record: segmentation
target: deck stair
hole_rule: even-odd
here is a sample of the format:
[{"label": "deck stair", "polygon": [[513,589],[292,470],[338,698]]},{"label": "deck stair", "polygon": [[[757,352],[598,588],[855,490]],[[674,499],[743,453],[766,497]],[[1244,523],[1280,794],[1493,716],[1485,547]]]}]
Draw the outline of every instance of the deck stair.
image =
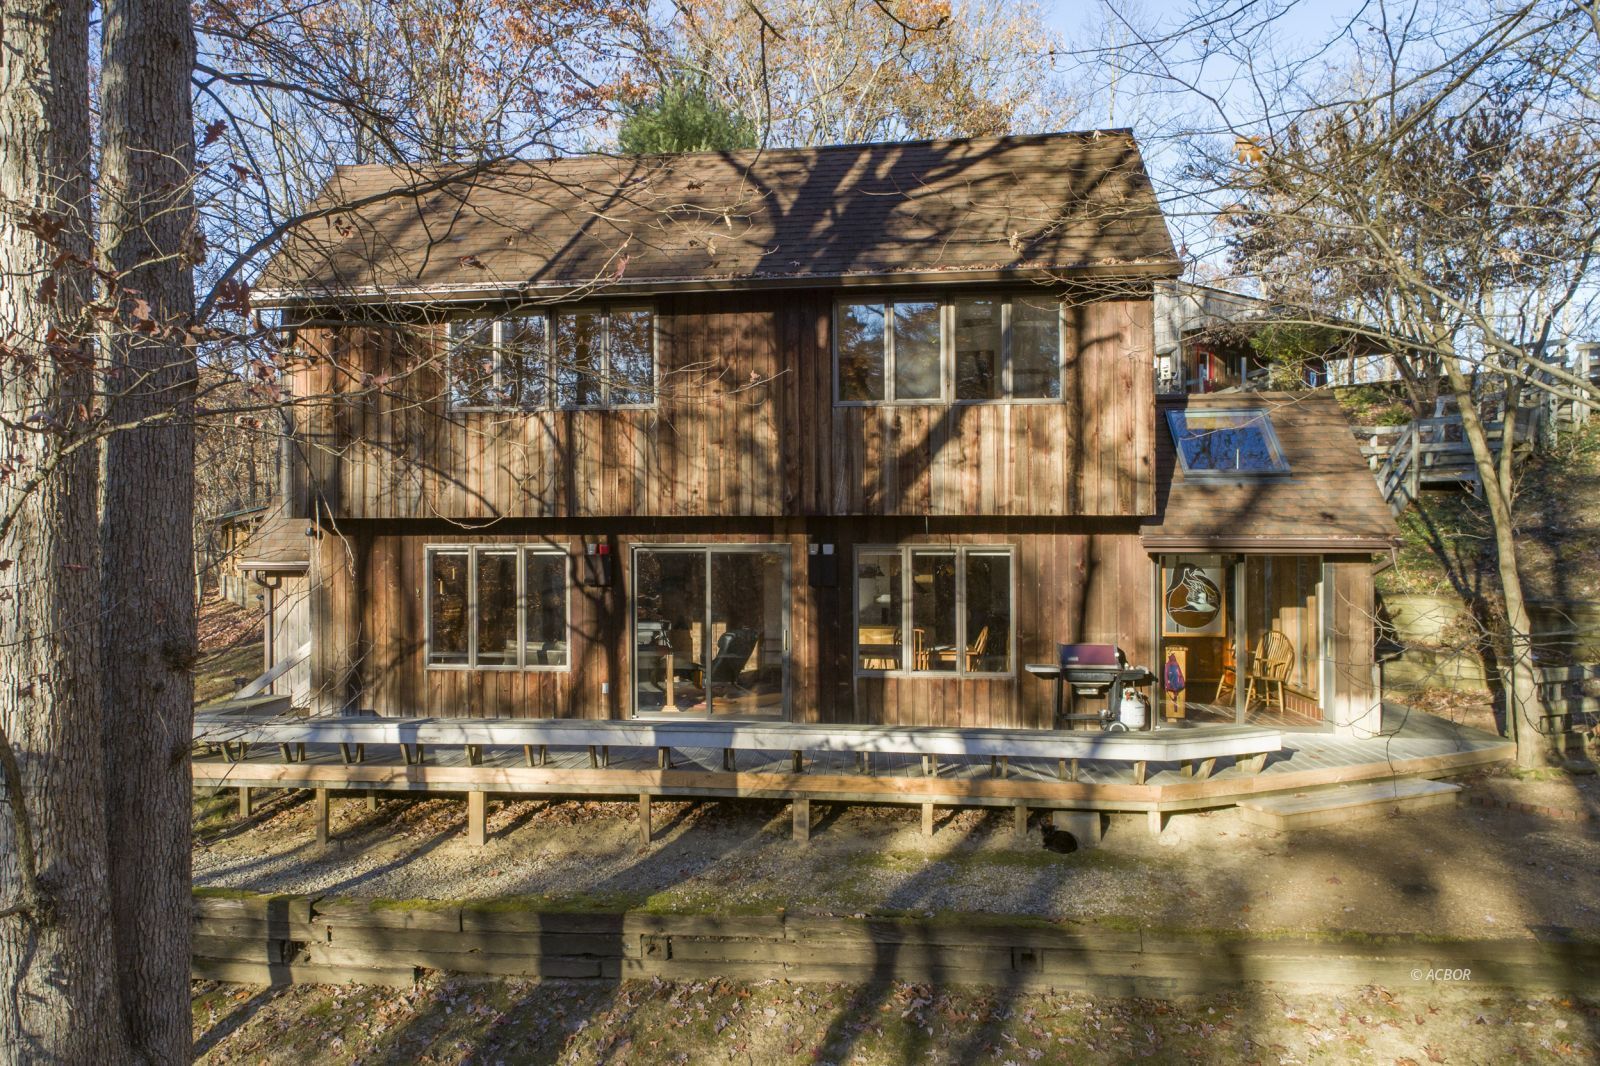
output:
[{"label": "deck stair", "polygon": [[1406,811],[1437,806],[1453,806],[1461,789],[1459,785],[1424,779],[1392,779],[1360,784],[1302,790],[1294,793],[1259,796],[1241,800],[1239,805],[1243,818],[1252,824],[1280,831],[1317,827],[1382,816],[1398,810]]}]

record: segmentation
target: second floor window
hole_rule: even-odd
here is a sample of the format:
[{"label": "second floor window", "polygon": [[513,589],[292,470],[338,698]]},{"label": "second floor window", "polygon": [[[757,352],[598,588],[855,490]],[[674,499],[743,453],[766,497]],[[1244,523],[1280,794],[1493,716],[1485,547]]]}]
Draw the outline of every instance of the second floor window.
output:
[{"label": "second floor window", "polygon": [[449,407],[457,410],[627,407],[651,405],[655,396],[655,325],[653,311],[649,307],[584,306],[487,318],[453,319],[448,326],[447,370]]},{"label": "second floor window", "polygon": [[843,300],[837,305],[835,362],[837,403],[913,403],[1056,400],[1062,397],[1063,333],[1061,304],[1053,295],[1044,293],[967,295],[943,299],[924,297]]}]

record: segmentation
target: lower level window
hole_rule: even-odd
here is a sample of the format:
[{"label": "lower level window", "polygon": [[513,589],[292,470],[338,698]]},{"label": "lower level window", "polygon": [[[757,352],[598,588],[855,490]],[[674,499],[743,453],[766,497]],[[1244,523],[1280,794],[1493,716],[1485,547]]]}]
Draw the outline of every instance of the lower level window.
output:
[{"label": "lower level window", "polygon": [[1013,668],[1012,551],[1003,547],[908,547],[858,549],[856,556],[856,662],[858,671],[957,674],[1010,674]]},{"label": "lower level window", "polygon": [[427,552],[427,661],[430,666],[521,669],[562,668],[569,664],[567,613],[568,555],[558,550],[498,545],[429,548]]}]

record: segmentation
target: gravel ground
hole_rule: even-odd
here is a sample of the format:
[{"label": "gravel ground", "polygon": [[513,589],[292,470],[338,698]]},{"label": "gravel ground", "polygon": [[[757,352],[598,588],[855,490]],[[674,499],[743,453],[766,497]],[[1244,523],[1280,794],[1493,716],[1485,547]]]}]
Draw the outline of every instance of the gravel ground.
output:
[{"label": "gravel ground", "polygon": [[197,1060],[206,1064],[395,1063],[738,1064],[850,1063],[862,1066],[953,1063],[1010,1066],[1035,1063],[1301,1063],[1464,1064],[1595,1062],[1600,1052],[1600,1011],[1593,1002],[1444,986],[1290,995],[1247,991],[1161,1002],[1064,994],[915,986],[792,985],[786,982],[626,982],[616,985],[509,979],[475,985],[435,978],[411,991],[310,985],[272,991],[197,983],[194,1002]]},{"label": "gravel ground", "polygon": [[[1518,936],[1552,924],[1600,932],[1600,821],[1571,822],[1503,809],[1463,806],[1282,835],[1250,826],[1231,811],[1175,817],[1159,839],[1148,834],[1142,816],[1114,820],[1102,847],[1062,854],[1043,848],[1037,823],[1027,847],[1012,845],[1009,814],[941,811],[935,837],[923,838],[915,809],[813,805],[814,832],[809,846],[791,841],[787,806],[776,803],[660,803],[655,810],[656,840],[641,848],[633,803],[490,801],[488,846],[474,849],[465,843],[465,804],[459,799],[385,799],[373,813],[359,796],[335,800],[330,848],[317,854],[305,793],[275,793],[250,824],[235,823],[221,811],[233,798],[223,791],[212,802],[193,857],[196,885],[340,896],[463,899],[526,895],[568,905],[696,911],[729,908],[841,914],[987,912],[1153,927],[1304,931],[1349,930],[1467,936]],[[1526,782],[1497,774],[1474,785],[1483,796],[1537,796],[1530,802],[1593,811],[1598,806],[1591,782],[1563,778]]]}]

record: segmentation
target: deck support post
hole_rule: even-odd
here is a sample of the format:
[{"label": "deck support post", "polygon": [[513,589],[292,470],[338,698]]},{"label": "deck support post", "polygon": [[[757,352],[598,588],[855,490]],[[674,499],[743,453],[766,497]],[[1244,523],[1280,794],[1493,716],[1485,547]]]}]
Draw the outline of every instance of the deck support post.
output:
[{"label": "deck support post", "polygon": [[793,838],[796,842],[804,844],[809,842],[810,828],[810,798],[796,798],[791,801],[793,824]]},{"label": "deck support post", "polygon": [[598,768],[599,765],[596,746],[592,745],[588,747],[589,765],[591,769]]},{"label": "deck support post", "polygon": [[253,813],[252,793],[250,786],[239,786],[238,791],[238,816],[242,819],[248,819]]},{"label": "deck support post", "polygon": [[862,751],[858,753],[858,770],[862,773],[868,776],[874,776],[874,769],[872,753],[867,751]]},{"label": "deck support post", "polygon": [[329,790],[325,788],[318,788],[313,790],[313,817],[315,833],[315,843],[318,848],[325,848],[329,840]]},{"label": "deck support post", "polygon": [[482,759],[482,746],[477,744],[467,744],[465,747],[465,756],[468,766],[474,766],[481,765]]},{"label": "deck support post", "polygon": [[378,791],[371,788],[366,791],[366,807],[369,812],[376,812],[379,807]]},{"label": "deck support post", "polygon": [[1264,768],[1268,757],[1267,753],[1238,757],[1236,764],[1241,771],[1248,774],[1259,774]]},{"label": "deck support post", "polygon": [[735,749],[729,748],[724,748],[722,765],[725,772],[737,772]]},{"label": "deck support post", "polygon": [[538,750],[538,764],[541,768],[547,766],[549,761],[548,746],[541,744]]},{"label": "deck support post", "polygon": [[486,842],[486,809],[487,793],[480,791],[472,791],[467,794],[468,820],[468,845],[481,848]]},{"label": "deck support post", "polygon": [[670,747],[658,747],[658,769],[665,770],[672,767]]},{"label": "deck support post", "polygon": [[1019,844],[1026,843],[1029,831],[1029,819],[1030,807],[1024,803],[1018,803],[1013,810],[1013,826],[1015,842]]},{"label": "deck support post", "polygon": [[799,750],[795,750],[791,752],[791,771],[796,774],[801,774],[805,772],[804,757],[803,752]]},{"label": "deck support post", "polygon": [[607,745],[601,747],[600,754],[601,768],[609,769],[610,765],[610,747]]},{"label": "deck support post", "polygon": [[922,834],[926,837],[931,837],[934,833],[934,804],[930,802],[921,803],[922,827]]},{"label": "deck support post", "polygon": [[652,819],[652,798],[649,793],[641,792],[638,796],[638,806],[640,829],[640,846],[648,847],[652,841],[653,834]]},{"label": "deck support post", "polygon": [[937,776],[938,770],[938,760],[936,755],[928,755],[926,754],[922,756],[922,763],[924,775],[930,777]]},{"label": "deck support post", "polygon": [[1210,777],[1214,769],[1216,759],[1214,757],[1198,760],[1182,760],[1181,765],[1182,776],[1189,777],[1204,781]]},{"label": "deck support post", "polygon": [[1169,813],[1156,809],[1152,809],[1147,813],[1149,829],[1152,835],[1159,836],[1164,830],[1170,817]]},{"label": "deck support post", "polygon": [[1066,759],[1058,759],[1057,773],[1059,779],[1075,782],[1078,780],[1079,762],[1078,758]]},{"label": "deck support post", "polygon": [[425,761],[425,753],[424,746],[420,743],[412,745],[402,744],[401,746],[404,763],[408,765],[423,765]]},{"label": "deck support post", "polygon": [[1148,763],[1142,759],[1134,762],[1133,771],[1134,782],[1137,786],[1146,784]]},{"label": "deck support post", "polygon": [[536,766],[532,745],[523,745],[524,757],[526,766],[531,767]]}]

